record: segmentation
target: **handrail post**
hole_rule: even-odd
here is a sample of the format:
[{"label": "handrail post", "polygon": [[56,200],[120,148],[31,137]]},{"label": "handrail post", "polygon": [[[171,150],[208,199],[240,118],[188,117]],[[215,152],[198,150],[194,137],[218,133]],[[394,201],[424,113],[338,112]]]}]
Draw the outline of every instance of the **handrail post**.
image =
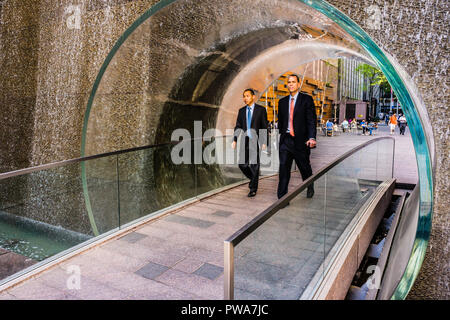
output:
[{"label": "handrail post", "polygon": [[228,241],[224,241],[224,300],[234,300],[234,247],[232,243]]}]

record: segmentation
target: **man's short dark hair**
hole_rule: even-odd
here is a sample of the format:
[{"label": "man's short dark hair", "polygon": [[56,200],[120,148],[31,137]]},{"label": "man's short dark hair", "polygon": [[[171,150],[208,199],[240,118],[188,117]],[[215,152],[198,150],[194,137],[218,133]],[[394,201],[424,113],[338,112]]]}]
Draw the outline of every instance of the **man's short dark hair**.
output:
[{"label": "man's short dark hair", "polygon": [[288,78],[291,77],[296,77],[297,78],[297,82],[300,82],[299,76],[296,74],[292,74],[288,76]]},{"label": "man's short dark hair", "polygon": [[243,94],[248,91],[249,92],[253,95],[255,95],[255,91],[251,88],[248,88],[244,90],[243,93]]}]

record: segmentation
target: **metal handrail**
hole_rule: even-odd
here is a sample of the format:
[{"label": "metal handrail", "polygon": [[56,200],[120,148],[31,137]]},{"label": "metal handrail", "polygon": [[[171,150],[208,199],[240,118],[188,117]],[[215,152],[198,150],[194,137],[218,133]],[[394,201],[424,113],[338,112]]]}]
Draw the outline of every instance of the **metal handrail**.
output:
[{"label": "metal handrail", "polygon": [[394,141],[394,149],[395,147],[395,139],[392,137],[378,137],[356,147],[350,150],[331,163],[323,167],[315,174],[307,179],[293,191],[285,195],[249,222],[227,239],[225,241],[235,246],[243,240],[256,229],[267,220],[281,208],[282,208],[300,193],[306,189],[309,184],[322,176],[331,169],[344,160],[359,150],[375,142],[386,139],[390,139]]},{"label": "metal handrail", "polygon": [[[234,287],[233,283],[234,271],[234,265],[232,260],[234,255],[234,247],[236,246],[266,221],[281,209],[284,207],[299,194],[305,190],[310,184],[321,177],[337,165],[353,154],[371,144],[382,140],[389,139],[393,141],[393,150],[395,150],[395,139],[392,137],[378,137],[360,145],[348,151],[331,163],[321,168],[318,172],[307,179],[293,191],[287,194],[278,200],[241,228],[231,236],[224,241],[224,276],[225,285],[224,287],[226,299],[233,299],[233,295]],[[392,174],[393,176],[394,164],[394,155],[393,153],[392,168]]]},{"label": "metal handrail", "polygon": [[[62,166],[96,159],[101,158],[143,150],[171,145],[175,145],[182,142],[186,142],[184,139],[179,141],[174,141],[158,144],[149,145],[120,150],[104,153],[88,156],[76,158],[55,162],[32,167],[11,171],[3,173],[0,173],[0,180],[8,178],[22,175],[34,172],[43,170],[50,169]],[[228,137],[231,135],[225,135],[221,136],[216,136],[213,138],[221,138]],[[193,141],[202,139],[204,138],[192,138],[186,141]]]}]

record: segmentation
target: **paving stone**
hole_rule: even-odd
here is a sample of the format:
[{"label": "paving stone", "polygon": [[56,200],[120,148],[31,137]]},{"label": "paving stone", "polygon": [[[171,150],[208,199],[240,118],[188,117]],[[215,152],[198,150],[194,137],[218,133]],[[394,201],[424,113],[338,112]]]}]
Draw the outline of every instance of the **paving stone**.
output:
[{"label": "paving stone", "polygon": [[182,233],[173,236],[168,240],[174,243],[179,243],[180,245],[185,244],[189,245],[192,248],[200,248],[211,251],[223,254],[223,240],[220,240],[208,238],[203,238],[204,234]]},{"label": "paving stone", "polygon": [[146,234],[146,235],[162,239],[165,239],[169,237],[175,233],[176,232],[167,229],[161,228],[159,228],[152,223],[150,223],[139,229],[139,233]]},{"label": "paving stone", "polygon": [[79,299],[97,300],[102,299],[117,300],[126,298],[130,295],[111,287],[98,280],[107,273],[97,274],[94,279],[85,275],[82,269],[78,269],[78,271],[69,269],[70,273],[60,267],[56,267],[40,275],[38,281],[49,287],[53,288],[69,296]]},{"label": "paving stone", "polygon": [[234,290],[234,299],[237,300],[262,300],[267,299],[267,297],[254,294],[242,289],[236,288]]},{"label": "paving stone", "polygon": [[129,294],[131,299],[162,300],[170,300],[181,299],[188,300],[197,299],[198,297],[189,293],[184,292],[178,289],[170,287],[166,285],[141,276],[134,273],[122,272],[106,274],[96,280],[101,283]]},{"label": "paving stone", "polygon": [[108,261],[101,261],[92,256],[79,255],[61,263],[59,267],[67,273],[69,270],[73,270],[74,266],[79,268],[82,275],[90,278],[95,279],[105,273],[112,273],[120,271],[123,271],[123,267],[113,264]]},{"label": "paving stone", "polygon": [[202,248],[193,248],[188,254],[189,257],[195,259],[210,263],[219,266],[223,266],[223,249],[222,247],[222,251],[216,252],[218,251],[213,251]]},{"label": "paving stone", "polygon": [[127,268],[127,270],[133,272],[139,269],[145,264],[149,262],[153,262],[164,265],[168,267],[172,266],[184,258],[184,254],[179,254],[179,250],[171,250],[171,248],[167,246],[162,247],[154,245],[152,241],[147,247],[146,241],[150,240],[150,238],[145,238],[139,242],[131,244],[121,241],[116,241],[108,245],[105,249],[113,253],[117,253],[126,257],[129,257],[131,262]]},{"label": "paving stone", "polygon": [[11,295],[15,298],[21,300],[61,300],[74,299],[74,296],[57,289],[48,286],[36,279],[32,279],[8,290],[7,289],[7,293]]},{"label": "paving stone", "polygon": [[255,261],[245,257],[240,258],[236,258],[234,263],[235,271],[235,277],[251,279],[262,282],[268,285],[273,285],[285,279],[286,270],[280,267],[267,264]]},{"label": "paving stone", "polygon": [[206,239],[212,239],[216,238],[216,233],[210,230],[212,227],[206,229],[202,229],[197,227],[184,224],[175,223],[163,220],[165,221],[157,221],[157,227],[164,228],[169,230],[174,231],[174,234],[165,240],[169,240],[179,237],[180,235],[184,235],[187,237],[194,237]]},{"label": "paving stone", "polygon": [[304,288],[280,281],[281,282],[274,282],[268,283],[259,279],[244,277],[246,276],[235,275],[235,290],[244,290],[254,295],[262,297],[261,299],[266,300],[273,300],[277,299],[288,300],[293,300],[298,299],[304,289]]},{"label": "paving stone", "polygon": [[189,257],[185,259],[184,259],[176,264],[173,268],[174,269],[187,273],[192,273],[201,267],[204,263],[203,261],[195,259]]},{"label": "paving stone", "polygon": [[145,278],[150,279],[154,279],[169,269],[168,267],[158,264],[150,262],[137,271],[135,273]]},{"label": "paving stone", "polygon": [[215,224],[214,222],[198,219],[180,216],[181,215],[171,215],[164,219],[170,222],[172,222],[192,226],[205,229]]},{"label": "paving stone", "polygon": [[204,300],[204,298],[197,296],[192,293],[186,292],[154,281],[152,281],[160,286],[155,287],[147,285],[138,287],[132,289],[130,298],[134,300]]},{"label": "paving stone", "polygon": [[130,294],[126,292],[119,290],[104,284],[92,279],[82,276],[80,282],[80,289],[75,288],[71,289],[65,289],[65,293],[66,292],[83,300],[124,300],[129,298]]},{"label": "paving stone", "polygon": [[[120,270],[134,272],[142,266],[146,259],[141,258],[137,258],[131,250],[131,248],[127,251],[123,249],[125,251],[116,250],[117,247],[112,248],[113,244],[119,245],[121,241],[114,241],[107,246],[96,248],[95,250],[89,251],[85,256],[93,258],[93,266],[90,266],[96,268],[105,265],[111,265]],[[134,244],[128,244],[130,247]],[[125,242],[124,245],[128,245]]]},{"label": "paving stone", "polygon": [[191,293],[204,299],[223,299],[223,283],[222,279],[212,280],[192,274],[188,274],[177,270],[170,269],[157,278],[155,279],[158,281],[187,292]]},{"label": "paving stone", "polygon": [[248,221],[248,217],[241,215],[233,215],[225,216],[215,215],[212,213],[197,212],[192,210],[185,210],[183,216],[201,219],[214,222],[217,224],[207,229],[210,230],[215,228],[213,227],[220,228],[225,228],[230,226],[234,227],[234,231],[236,230],[236,226],[241,225],[245,225]]},{"label": "paving stone", "polygon": [[216,279],[219,275],[223,273],[223,267],[216,266],[208,263],[205,263],[197,270],[193,273],[195,274],[209,279],[212,280]]},{"label": "paving stone", "polygon": [[[245,257],[252,260],[274,266],[279,267],[291,269],[298,269],[302,268],[308,259],[304,257],[302,258],[294,258],[290,255],[282,251],[271,251],[267,250],[263,252],[258,250],[253,250],[246,254]],[[297,256],[301,256],[301,254],[296,253]]]},{"label": "paving stone", "polygon": [[3,300],[17,300],[17,298],[11,295],[5,291],[0,293],[0,301]]},{"label": "paving stone", "polygon": [[126,241],[130,243],[135,243],[147,237],[147,235],[140,233],[136,232],[132,232],[118,239],[121,240]]}]

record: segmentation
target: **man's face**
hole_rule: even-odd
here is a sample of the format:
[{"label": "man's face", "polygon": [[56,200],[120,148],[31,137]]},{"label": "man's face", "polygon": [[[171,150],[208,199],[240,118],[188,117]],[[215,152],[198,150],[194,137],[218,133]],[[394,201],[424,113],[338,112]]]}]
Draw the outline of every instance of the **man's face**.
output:
[{"label": "man's face", "polygon": [[297,77],[293,76],[289,76],[288,79],[287,87],[290,93],[296,93],[300,87],[300,83],[298,82]]},{"label": "man's face", "polygon": [[251,106],[254,102],[255,96],[249,91],[245,91],[243,94],[243,100],[246,105]]}]

